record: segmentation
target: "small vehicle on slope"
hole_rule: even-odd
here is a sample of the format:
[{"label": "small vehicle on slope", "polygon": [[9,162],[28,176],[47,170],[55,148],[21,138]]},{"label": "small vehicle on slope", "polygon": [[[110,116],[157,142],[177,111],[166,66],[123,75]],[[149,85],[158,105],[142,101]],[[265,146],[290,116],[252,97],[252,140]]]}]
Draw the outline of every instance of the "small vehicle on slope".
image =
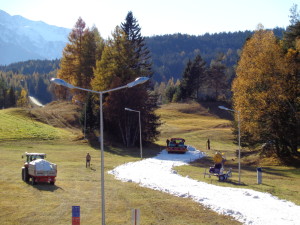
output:
[{"label": "small vehicle on slope", "polygon": [[28,153],[26,152],[22,157],[22,158],[26,157],[26,160],[23,167],[22,168],[22,180],[26,182],[29,182],[31,178],[32,185],[34,185],[39,182],[48,182],[53,185],[54,185],[56,176],[57,174],[57,168],[56,164],[54,164],[45,160],[47,154],[43,153]]},{"label": "small vehicle on slope", "polygon": [[181,138],[172,138],[169,140],[167,140],[167,146],[166,151],[167,149],[168,153],[181,153],[183,154],[188,151],[187,148],[187,146],[183,143],[185,143],[185,139]]},{"label": "small vehicle on slope", "polygon": [[209,172],[211,174],[218,177],[219,181],[224,181],[228,179],[228,178],[232,176],[232,171],[231,167],[226,173],[224,170],[224,166],[223,166],[226,160],[221,153],[217,152],[216,153],[213,158],[214,163],[215,163],[213,167],[210,167]]}]

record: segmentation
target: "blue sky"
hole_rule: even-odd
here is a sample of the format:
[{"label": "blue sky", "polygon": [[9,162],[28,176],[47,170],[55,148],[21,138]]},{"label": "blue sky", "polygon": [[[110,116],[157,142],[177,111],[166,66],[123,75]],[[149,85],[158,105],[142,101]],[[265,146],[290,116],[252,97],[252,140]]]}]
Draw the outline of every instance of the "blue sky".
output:
[{"label": "blue sky", "polygon": [[141,28],[142,35],[146,36],[177,33],[199,35],[206,33],[213,33],[234,31],[255,30],[260,22],[265,28],[284,27],[289,26],[290,9],[294,3],[298,5],[298,12],[300,7],[300,0],[186,0],[98,0],[0,0],[0,8],[11,15],[20,15],[31,20],[42,21],[52,25],[63,27],[72,28],[80,15],[89,27],[95,25],[99,30],[102,37],[107,38],[115,28],[124,21],[128,11],[132,11],[134,16],[138,21]]}]

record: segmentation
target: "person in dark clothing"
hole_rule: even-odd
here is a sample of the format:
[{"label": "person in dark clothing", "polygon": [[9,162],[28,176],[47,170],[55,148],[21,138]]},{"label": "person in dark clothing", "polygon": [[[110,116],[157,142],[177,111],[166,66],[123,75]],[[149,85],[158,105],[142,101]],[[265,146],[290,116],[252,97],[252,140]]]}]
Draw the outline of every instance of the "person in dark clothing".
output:
[{"label": "person in dark clothing", "polygon": [[210,140],[208,138],[207,143],[207,149],[210,150]]},{"label": "person in dark clothing", "polygon": [[168,139],[166,140],[167,148],[169,146],[170,140]]},{"label": "person in dark clothing", "polygon": [[91,157],[89,153],[87,153],[86,158],[86,168],[89,167],[90,167],[90,165]]}]

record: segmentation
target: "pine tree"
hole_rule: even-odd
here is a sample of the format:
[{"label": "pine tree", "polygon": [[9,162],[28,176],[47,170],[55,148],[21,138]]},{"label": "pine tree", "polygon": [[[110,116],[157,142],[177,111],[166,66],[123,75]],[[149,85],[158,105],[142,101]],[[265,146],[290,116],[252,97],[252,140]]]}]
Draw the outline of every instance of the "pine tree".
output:
[{"label": "pine tree", "polygon": [[8,95],[7,107],[15,107],[16,105],[16,98],[15,91],[13,87],[10,87],[10,89],[8,91],[7,97]]},{"label": "pine tree", "polygon": [[289,17],[290,17],[290,25],[293,26],[298,22],[300,21],[300,17],[298,9],[298,5],[297,4],[293,4],[293,5],[290,9],[290,13],[291,13]]},{"label": "pine tree", "polygon": [[192,76],[192,80],[194,80],[194,81],[191,88],[195,90],[196,98],[199,98],[199,88],[204,87],[206,84],[206,76],[207,78],[206,69],[206,62],[202,59],[201,55],[198,54],[195,58],[192,64],[191,72]]},{"label": "pine tree", "polygon": [[196,99],[199,97],[199,88],[205,86],[206,82],[206,65],[205,61],[203,61],[202,57],[198,54],[193,61],[189,60],[187,63],[184,71],[182,77],[179,87],[180,87],[176,92],[176,99],[178,100],[182,98],[183,99],[193,98]]},{"label": "pine tree", "polygon": [[136,70],[139,74],[138,76],[140,76],[151,77],[153,74],[152,70],[152,66],[150,52],[147,47],[145,42],[145,38],[141,35],[141,29],[136,18],[134,18],[133,14],[130,10],[126,17],[125,22],[121,24],[121,27],[125,33],[128,41],[129,40],[130,41],[130,45],[134,52],[133,59],[134,63],[132,69]]},{"label": "pine tree", "polygon": [[3,78],[2,77],[1,75],[0,84],[0,105],[1,109],[4,108],[5,108],[5,101],[7,88]]},{"label": "pine tree", "polygon": [[[283,114],[284,119],[283,122],[288,122],[287,128],[284,132],[285,134],[289,134],[290,140],[289,142],[292,147],[294,153],[297,152],[297,148],[300,144],[300,137],[299,139],[300,131],[300,29],[299,12],[298,14],[298,19],[293,21],[289,27],[288,27],[286,32],[285,32],[283,41],[285,47],[289,46],[286,50],[286,54],[287,68],[289,69],[285,78],[285,95],[281,95],[286,103],[288,106],[289,113]],[[289,115],[289,117],[286,116]]]},{"label": "pine tree", "polygon": [[218,55],[220,56],[217,56],[216,60],[212,60],[210,67],[208,70],[207,75],[207,79],[208,87],[212,88],[213,89],[215,94],[214,98],[216,101],[227,87],[226,84],[226,75],[225,71],[226,67],[222,62],[223,60],[223,55]]},{"label": "pine tree", "polygon": [[[140,34],[140,28],[135,19],[128,14],[126,22],[122,25],[124,28],[117,26],[112,36],[105,45],[101,59],[97,61],[92,84],[94,90],[101,91],[124,85],[141,76],[149,76],[152,74],[150,60],[148,51],[144,43],[144,39]],[[137,142],[136,132],[138,132],[138,126],[136,126],[136,121],[127,119],[124,109],[126,107],[141,111],[142,129],[152,130],[154,135],[157,129],[153,127],[155,123],[146,123],[148,117],[154,117],[153,107],[148,106],[148,99],[151,97],[148,92],[145,85],[140,85],[129,89],[125,89],[110,93],[105,99],[104,108],[106,130],[115,136],[118,140],[122,140],[126,146],[131,146]],[[152,134],[147,134],[143,132],[143,141],[152,140]]]},{"label": "pine tree", "polygon": [[190,59],[187,63],[187,64],[183,73],[182,79],[180,83],[180,87],[181,97],[182,99],[186,99],[191,97],[194,91],[191,87],[192,86],[194,81],[193,80],[191,76],[192,64],[191,60]]}]

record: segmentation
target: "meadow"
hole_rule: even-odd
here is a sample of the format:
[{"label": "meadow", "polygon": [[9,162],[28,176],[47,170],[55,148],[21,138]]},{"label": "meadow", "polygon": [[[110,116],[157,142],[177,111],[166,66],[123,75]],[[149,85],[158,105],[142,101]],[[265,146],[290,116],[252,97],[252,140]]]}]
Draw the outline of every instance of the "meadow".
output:
[{"label": "meadow", "polygon": [[[25,109],[6,109],[0,111],[0,169],[1,173],[0,192],[0,224],[10,225],[43,224],[71,224],[72,215],[71,210],[73,206],[80,206],[81,212],[81,224],[87,224],[92,225],[101,223],[100,162],[100,152],[98,147],[94,147],[85,141],[78,139],[79,131],[54,127],[37,121]],[[228,217],[220,215],[188,199],[175,197],[167,194],[140,187],[134,183],[125,183],[114,179],[113,175],[105,174],[106,224],[117,225],[131,224],[131,210],[136,208],[141,210],[141,224],[181,225],[188,224],[241,224]],[[234,138],[231,133],[230,121],[213,116],[197,104],[184,105],[180,104],[172,104],[161,107],[157,111],[164,123],[161,128],[161,136],[155,145],[147,146],[143,148],[144,157],[152,157],[164,148],[166,138],[177,136],[185,138],[187,143],[206,152],[207,157],[188,166],[175,168],[181,174],[187,174],[191,177],[218,185],[236,186],[237,176],[235,172],[231,182],[222,183],[217,181],[216,177],[203,178],[203,172],[211,163],[213,152],[205,150],[206,139],[210,138],[212,142],[212,148],[222,150],[231,162],[233,169],[236,169],[236,147],[233,143]],[[242,186],[253,189],[262,188],[268,190],[273,188],[274,194],[293,201],[299,204],[299,193],[295,187],[300,184],[298,168],[270,166],[263,178],[263,185],[255,185],[255,165],[246,167],[242,163]],[[24,162],[21,156],[26,152],[43,152],[47,154],[47,160],[57,164],[58,170],[57,180],[54,186],[47,184],[40,184],[33,186],[22,181],[21,176],[21,168]],[[125,148],[119,145],[109,146],[105,145],[105,172],[127,162],[139,160],[139,148]],[[85,168],[85,156],[88,151],[92,155],[91,168]],[[294,184],[291,189],[286,181]]]}]

